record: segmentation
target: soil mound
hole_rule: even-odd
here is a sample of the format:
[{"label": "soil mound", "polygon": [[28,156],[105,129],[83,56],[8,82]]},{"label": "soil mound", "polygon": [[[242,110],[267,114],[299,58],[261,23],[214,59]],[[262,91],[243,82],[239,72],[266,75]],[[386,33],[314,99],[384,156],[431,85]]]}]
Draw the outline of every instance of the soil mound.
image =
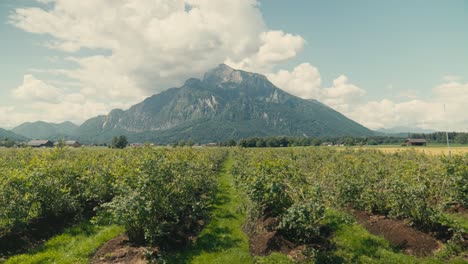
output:
[{"label": "soil mound", "polygon": [[145,257],[146,247],[141,247],[135,246],[130,243],[126,235],[120,235],[101,246],[92,259],[90,263],[97,264],[143,264],[148,262]]},{"label": "soil mound", "polygon": [[370,233],[383,236],[387,240],[394,246],[401,249],[408,254],[418,256],[427,256],[431,255],[440,247],[441,243],[432,236],[407,225],[401,220],[389,219],[384,216],[376,215],[372,215],[366,212],[354,212],[354,215],[359,223],[365,227]]},{"label": "soil mound", "polygon": [[298,245],[284,238],[276,229],[278,222],[278,218],[268,217],[262,217],[256,221],[252,231],[250,233],[250,249],[252,254],[256,256],[264,256],[269,255],[273,252],[280,252],[287,255],[292,259],[298,260],[306,258],[302,253],[305,249],[305,245]]}]

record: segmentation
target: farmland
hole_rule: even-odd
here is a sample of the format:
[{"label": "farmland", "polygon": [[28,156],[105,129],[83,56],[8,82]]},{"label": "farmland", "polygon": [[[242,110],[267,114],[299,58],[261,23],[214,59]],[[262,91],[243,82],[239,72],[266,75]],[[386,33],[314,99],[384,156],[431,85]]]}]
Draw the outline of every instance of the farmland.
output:
[{"label": "farmland", "polygon": [[75,150],[58,148],[49,150],[18,149],[0,150],[0,263],[109,263],[119,260],[116,251],[128,250],[120,259],[134,262],[148,260],[164,263],[453,263],[466,263],[467,257],[468,155],[452,151],[452,156],[440,155],[425,150],[438,149],[428,147],[423,151],[397,148],[393,151],[375,149],[315,147],[272,149],[212,148],[144,148],[130,149],[85,149]]},{"label": "farmland", "polygon": [[392,145],[373,146],[371,147],[367,146],[363,147],[358,147],[364,149],[377,149],[387,153],[393,153],[397,152],[408,151],[408,150],[422,152],[426,154],[433,155],[442,155],[457,154],[461,155],[468,154],[468,147],[464,145],[459,145],[459,144],[448,147],[445,145],[436,144],[438,145],[431,145],[420,147],[404,147]]}]

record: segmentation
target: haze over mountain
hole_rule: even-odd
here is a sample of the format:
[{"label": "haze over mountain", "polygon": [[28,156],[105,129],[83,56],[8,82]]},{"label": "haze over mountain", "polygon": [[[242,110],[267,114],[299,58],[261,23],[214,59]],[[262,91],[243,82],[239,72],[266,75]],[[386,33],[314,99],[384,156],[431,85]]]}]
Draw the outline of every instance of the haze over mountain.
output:
[{"label": "haze over mountain", "polygon": [[362,136],[373,135],[374,132],[351,120],[334,110],[315,100],[305,100],[289,94],[276,87],[262,75],[233,69],[223,64],[206,73],[202,80],[191,78],[181,88],[172,88],[151,97],[125,111],[118,109],[113,110],[106,116],[99,116],[88,120],[79,127],[76,134],[82,142],[107,142],[115,135],[127,135],[131,141],[148,141],[162,143],[175,142],[182,139],[202,143],[223,141],[229,139],[236,139],[255,136],[273,136],[277,135],[318,137],[323,136]]},{"label": "haze over mountain", "polygon": [[419,127],[399,126],[395,127],[389,128],[383,128],[376,130],[376,131],[389,134],[406,133],[431,133],[436,132],[435,130],[419,128]]},{"label": "haze over mountain", "polygon": [[13,132],[15,133],[31,139],[57,139],[70,137],[75,135],[78,126],[70,122],[65,122],[57,124],[53,123],[49,123],[41,121],[31,122],[24,123],[12,129]]}]

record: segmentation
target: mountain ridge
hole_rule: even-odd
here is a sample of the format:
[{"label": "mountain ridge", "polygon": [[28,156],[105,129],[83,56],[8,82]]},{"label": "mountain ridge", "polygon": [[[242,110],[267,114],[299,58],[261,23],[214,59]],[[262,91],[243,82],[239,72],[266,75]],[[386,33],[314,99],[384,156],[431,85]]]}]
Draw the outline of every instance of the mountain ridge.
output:
[{"label": "mountain ridge", "polygon": [[27,140],[27,138],[21,135],[19,135],[9,130],[4,129],[0,128],[0,141],[7,139],[15,141],[23,141]]},{"label": "mountain ridge", "polygon": [[327,106],[315,100],[305,100],[291,95],[275,86],[264,75],[233,69],[226,65],[223,64],[205,74],[202,79],[190,78],[179,88],[172,88],[147,98],[126,110],[114,109],[108,115],[92,118],[83,123],[78,130],[81,139],[86,142],[96,139],[102,141],[114,135],[122,134],[126,135],[133,141],[149,141],[163,143],[168,143],[183,139],[202,143],[254,136],[278,136],[282,135],[293,136],[365,136],[374,135],[372,131],[353,121]]},{"label": "mountain ridge", "polygon": [[34,122],[27,122],[20,125],[12,129],[11,131],[19,135],[32,139],[54,139],[67,137],[75,135],[75,133],[79,126],[69,121],[58,123],[50,123],[42,121],[38,121]]},{"label": "mountain ridge", "polygon": [[307,100],[299,98],[284,91],[274,85],[263,75],[234,69],[223,64],[205,73],[202,79],[188,78],[181,87],[170,88],[160,93],[151,96],[125,110],[115,108],[106,115],[97,116],[89,119],[79,126],[69,130],[67,136],[74,137],[84,143],[108,143],[113,136],[126,135],[131,142],[151,142],[165,144],[185,140],[191,140],[198,143],[220,142],[229,139],[237,139],[255,136],[304,136],[309,137],[332,136],[371,136],[375,133],[331,108],[316,100]]}]

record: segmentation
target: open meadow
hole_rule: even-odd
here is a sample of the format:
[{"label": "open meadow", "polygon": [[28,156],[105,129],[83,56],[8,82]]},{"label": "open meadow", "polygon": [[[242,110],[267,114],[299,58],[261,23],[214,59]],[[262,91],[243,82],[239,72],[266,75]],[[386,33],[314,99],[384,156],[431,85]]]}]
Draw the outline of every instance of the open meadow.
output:
[{"label": "open meadow", "polygon": [[466,263],[468,246],[468,155],[465,148],[458,148],[451,156],[443,155],[443,148],[378,148],[301,147],[297,148],[161,148],[142,147],[119,150],[102,148],[0,149],[0,263],[185,263]]}]

